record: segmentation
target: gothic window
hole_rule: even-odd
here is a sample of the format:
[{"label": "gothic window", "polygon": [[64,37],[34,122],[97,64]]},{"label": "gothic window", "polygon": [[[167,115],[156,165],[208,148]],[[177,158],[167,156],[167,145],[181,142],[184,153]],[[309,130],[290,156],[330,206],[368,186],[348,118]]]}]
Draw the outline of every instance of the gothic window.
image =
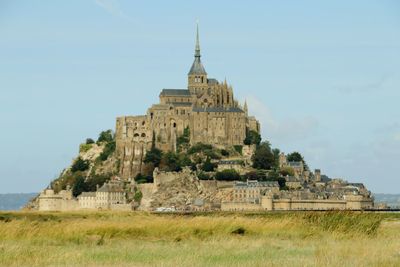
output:
[{"label": "gothic window", "polygon": [[147,134],[143,133],[142,132],[141,137],[146,137],[146,135]]}]

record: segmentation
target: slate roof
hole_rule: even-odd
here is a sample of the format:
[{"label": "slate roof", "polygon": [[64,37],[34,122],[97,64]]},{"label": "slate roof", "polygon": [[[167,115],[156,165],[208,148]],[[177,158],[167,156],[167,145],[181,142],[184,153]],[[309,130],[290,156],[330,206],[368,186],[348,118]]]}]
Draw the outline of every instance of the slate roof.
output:
[{"label": "slate roof", "polygon": [[172,102],[171,104],[175,106],[183,106],[185,107],[192,106],[192,103],[190,102]]},{"label": "slate roof", "polygon": [[245,112],[241,109],[237,107],[223,108],[225,107],[206,107],[208,108],[195,107],[194,109],[193,107],[193,112],[233,112],[242,113]]},{"label": "slate roof", "polygon": [[187,89],[163,89],[160,94],[160,96],[189,96],[191,95],[189,90]]},{"label": "slate roof", "polygon": [[236,182],[234,186],[237,188],[241,188],[256,187],[279,187],[279,183],[276,181],[257,181],[253,180],[255,181],[241,182]]},{"label": "slate roof", "polygon": [[288,162],[288,165],[292,167],[301,167],[302,166],[302,162],[297,162],[292,161]]},{"label": "slate roof", "polygon": [[207,75],[207,74],[203,65],[202,64],[199,56],[196,56],[194,61],[188,74],[189,75],[197,74],[202,75]]},{"label": "slate roof", "polygon": [[208,84],[213,85],[218,84],[218,81],[216,79],[212,78],[208,79]]}]

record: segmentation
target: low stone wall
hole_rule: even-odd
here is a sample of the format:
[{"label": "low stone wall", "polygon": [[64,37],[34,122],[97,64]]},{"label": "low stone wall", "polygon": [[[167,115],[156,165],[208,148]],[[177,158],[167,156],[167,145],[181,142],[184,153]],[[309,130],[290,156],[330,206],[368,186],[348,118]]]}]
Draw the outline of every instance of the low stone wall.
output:
[{"label": "low stone wall", "polygon": [[248,203],[238,202],[222,202],[221,205],[221,210],[224,211],[258,211],[262,210],[262,206],[259,204]]},{"label": "low stone wall", "polygon": [[246,203],[236,202],[221,202],[221,210],[226,211],[238,211],[277,210],[347,210],[359,210],[367,208],[372,208],[373,206],[372,200],[330,200],[325,199],[321,200],[317,199],[313,200],[303,200],[281,199],[272,199],[268,197],[262,197],[261,204]]}]

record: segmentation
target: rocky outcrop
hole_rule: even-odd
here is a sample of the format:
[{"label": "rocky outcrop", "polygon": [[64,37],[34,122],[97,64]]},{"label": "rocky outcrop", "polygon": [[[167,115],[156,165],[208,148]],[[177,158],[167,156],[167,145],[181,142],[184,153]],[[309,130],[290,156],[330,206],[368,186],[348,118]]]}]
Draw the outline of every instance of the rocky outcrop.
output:
[{"label": "rocky outcrop", "polygon": [[154,180],[153,184],[140,185],[143,195],[141,202],[140,209],[145,210],[154,210],[160,207],[171,208],[182,211],[189,210],[209,210],[218,209],[222,200],[228,197],[232,193],[232,188],[219,189],[216,181],[200,181],[197,177],[195,173],[188,168],[184,168],[181,172],[163,172],[156,169],[153,174]]}]

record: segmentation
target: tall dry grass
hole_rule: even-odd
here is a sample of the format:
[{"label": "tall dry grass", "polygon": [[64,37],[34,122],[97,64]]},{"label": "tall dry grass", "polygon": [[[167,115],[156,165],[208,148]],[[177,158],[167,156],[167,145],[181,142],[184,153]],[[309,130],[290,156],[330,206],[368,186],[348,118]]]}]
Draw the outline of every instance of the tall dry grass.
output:
[{"label": "tall dry grass", "polygon": [[15,213],[0,213],[0,266],[81,266],[85,265],[102,266],[264,266],[268,265],[285,266],[395,266],[400,263],[400,231],[399,216],[382,214],[350,212],[310,212],[304,213],[294,212],[257,214],[253,213],[244,214],[224,213],[200,214],[191,215],[105,212],[44,213],[34,212],[19,212]]}]

